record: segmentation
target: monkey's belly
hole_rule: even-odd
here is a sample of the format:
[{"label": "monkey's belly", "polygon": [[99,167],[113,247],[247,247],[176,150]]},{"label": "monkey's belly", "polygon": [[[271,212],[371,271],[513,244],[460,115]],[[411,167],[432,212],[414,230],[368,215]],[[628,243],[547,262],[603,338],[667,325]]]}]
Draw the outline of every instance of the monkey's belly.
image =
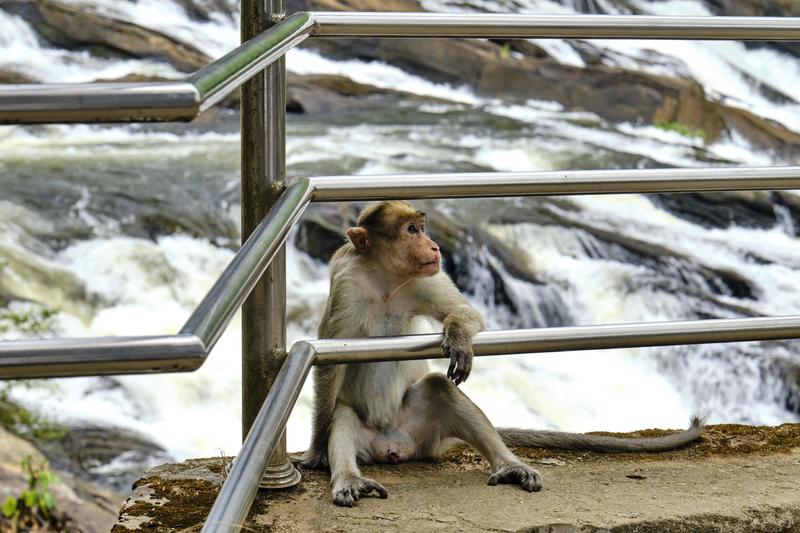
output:
[{"label": "monkey's belly", "polygon": [[412,460],[414,457],[416,449],[416,444],[409,434],[404,431],[398,430],[377,433],[370,444],[370,452],[373,463],[382,463],[395,464]]}]

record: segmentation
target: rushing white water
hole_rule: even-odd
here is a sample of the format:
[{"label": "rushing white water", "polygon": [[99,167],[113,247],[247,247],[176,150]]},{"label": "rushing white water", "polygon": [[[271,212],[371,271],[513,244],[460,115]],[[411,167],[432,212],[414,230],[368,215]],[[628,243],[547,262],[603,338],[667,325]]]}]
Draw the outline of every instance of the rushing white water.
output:
[{"label": "rushing white water", "polygon": [[[181,234],[151,238],[131,232],[142,208],[157,204],[164,213],[183,202],[177,194],[186,186],[228,195],[237,188],[238,135],[220,133],[173,133],[138,127],[51,126],[37,129],[0,127],[0,184],[10,195],[0,199],[0,295],[6,283],[26,298],[60,308],[55,333],[67,336],[165,334],[177,331],[232,256],[224,238]],[[468,275],[472,302],[486,313],[491,328],[546,325],[551,318],[536,305],[549,295],[560,298],[566,314],[576,324],[670,320],[695,317],[698,312],[686,286],[698,290],[718,315],[733,316],[737,307],[758,314],[791,314],[800,311],[800,243],[781,226],[770,229],[706,229],[665,212],[644,196],[582,197],[549,207],[575,226],[525,221],[487,224],[482,229],[511,250],[549,290],[511,275],[494,253],[481,248]],[[329,125],[290,120],[287,148],[289,169],[338,169],[358,173],[461,169],[532,170],[645,160],[667,166],[702,166],[701,157],[755,165],[784,163],[735,136],[707,146],[699,139],[636,124],[611,125],[591,113],[568,112],[556,103],[535,101],[513,106],[480,97],[468,88],[436,84],[379,62],[333,61],[305,49],[288,54],[288,68],[297,73],[345,74],[354,80],[448,100],[407,110],[419,114],[420,122]],[[764,363],[769,352],[754,343],[732,348],[619,350],[479,359],[464,389],[496,424],[583,430],[683,426],[695,409],[709,413],[713,422],[779,423],[799,418],[786,407],[785,386],[779,373]],[[62,420],[94,421],[136,429],[160,443],[176,458],[236,453],[240,440],[240,323],[236,317],[202,369],[189,375],[121,376],[113,388],[93,378],[57,380],[57,387],[16,388],[15,397]],[[752,87],[755,79],[800,100],[800,71],[795,60],[767,50],[750,50],[737,43],[591,42],[612,52],[609,60],[649,69],[636,60],[652,50],[672,58],[657,65],[694,76],[707,90],[798,130],[797,105],[772,102]],[[46,47],[24,21],[0,11],[0,66],[46,81],[86,81],[136,73],[180,76],[171,67],[143,60],[113,61]],[[175,2],[74,0],[79,4],[183,38],[214,58],[236,45],[236,24],[221,14],[208,23],[191,22]],[[312,336],[328,290],[327,267],[289,245],[290,342]],[[584,225],[666,248],[682,258],[658,267],[615,258],[610,246],[578,226]],[[711,292],[696,267],[734,272],[754,286],[755,300]],[[289,423],[289,449],[304,449],[308,439],[311,393],[307,386]],[[188,197],[191,212],[215,208],[214,222],[237,226],[238,206]],[[693,1],[639,2],[635,4],[648,13],[703,14],[701,4]],[[436,210],[455,217],[492,208],[479,201],[437,202]],[[580,59],[569,41],[537,41],[561,62],[578,65]],[[514,1],[518,12],[573,12],[552,1]],[[518,129],[507,131],[457,122],[461,116],[510,120]],[[52,187],[58,184],[52,203],[31,201],[24,190]],[[497,276],[519,304],[516,309],[495,300]],[[117,220],[102,207],[105,201],[135,204]],[[504,1],[476,1],[469,4],[492,12],[510,8]],[[799,363],[792,348],[775,347],[775,357]],[[452,2],[428,0],[425,5],[443,10],[463,9]],[[535,209],[541,204],[511,200],[502,206]],[[151,174],[159,179],[135,186]]]}]

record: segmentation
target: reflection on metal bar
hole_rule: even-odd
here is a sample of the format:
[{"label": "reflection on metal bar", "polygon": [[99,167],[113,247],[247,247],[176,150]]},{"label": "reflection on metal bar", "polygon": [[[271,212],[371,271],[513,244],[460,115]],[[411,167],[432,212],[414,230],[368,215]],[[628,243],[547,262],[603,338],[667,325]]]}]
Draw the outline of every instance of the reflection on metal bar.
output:
[{"label": "reflection on metal bar", "polygon": [[121,374],[178,372],[193,371],[201,366],[206,355],[206,350],[201,340],[193,334],[167,336],[113,337],[12,341],[0,342],[0,379],[42,378]]},{"label": "reflection on metal bar", "polygon": [[239,251],[195,310],[182,329],[181,333],[197,335],[202,339],[208,351],[212,349],[232,317],[241,305],[265,270],[284,241],[294,223],[298,220],[311,199],[311,185],[309,180],[299,180],[285,190],[275,205]]},{"label": "reflection on metal bar", "polygon": [[223,99],[249,79],[309,37],[313,26],[313,22],[309,13],[301,12],[295,14],[245,43],[238,48],[187,78],[198,90],[203,101],[200,107],[201,112],[211,107]]},{"label": "reflection on metal bar", "polygon": [[265,468],[274,451],[314,360],[314,351],[311,345],[303,341],[294,345],[287,357],[255,419],[239,453],[207,518],[202,531],[207,533],[234,532],[241,529],[257,492]]},{"label": "reflection on metal bar", "polygon": [[316,24],[314,35],[320,37],[400,37],[529,38],[678,39],[727,40],[800,40],[800,19],[787,17],[725,17],[557,15],[422,13],[399,13],[315,12],[311,14]]},{"label": "reflection on metal bar", "polygon": [[310,178],[314,189],[313,201],[323,202],[357,200],[486,197],[594,194],[688,192],[738,190],[772,190],[800,188],[800,166],[787,167],[732,167],[701,169],[678,169],[562,171],[471,173],[425,174],[405,174],[370,176],[330,176]]},{"label": "reflection on metal bar", "polygon": [[[774,340],[800,338],[800,316],[746,318],[583,326],[513,330],[484,331],[475,336],[473,343],[474,353],[478,356],[656,346]],[[310,341],[317,353],[316,364],[331,364],[441,358],[441,334],[429,334],[398,337],[318,340]]]}]

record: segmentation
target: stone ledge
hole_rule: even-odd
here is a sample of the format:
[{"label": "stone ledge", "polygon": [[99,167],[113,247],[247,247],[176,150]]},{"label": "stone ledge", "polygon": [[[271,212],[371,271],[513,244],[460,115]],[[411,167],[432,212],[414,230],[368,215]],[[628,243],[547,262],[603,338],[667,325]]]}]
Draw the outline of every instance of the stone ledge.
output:
[{"label": "stone ledge", "polygon": [[[259,493],[245,527],[251,531],[292,532],[340,532],[513,531],[534,533],[611,532],[800,532],[800,424],[788,424],[777,427],[711,426],[701,442],[686,449],[668,453],[608,455],[519,448],[518,454],[541,471],[545,483],[541,493],[526,493],[513,486],[486,486],[487,466],[478,455],[464,447],[451,451],[439,463],[418,463],[364,468],[365,474],[381,481],[389,491],[389,499],[363,498],[354,509],[339,508],[330,503],[327,473],[304,471],[302,484],[290,490]],[[137,483],[112,532],[145,531],[198,531],[222,483],[223,459],[193,459],[177,465],[163,465],[150,470]],[[629,435],[657,434],[654,430]]]}]

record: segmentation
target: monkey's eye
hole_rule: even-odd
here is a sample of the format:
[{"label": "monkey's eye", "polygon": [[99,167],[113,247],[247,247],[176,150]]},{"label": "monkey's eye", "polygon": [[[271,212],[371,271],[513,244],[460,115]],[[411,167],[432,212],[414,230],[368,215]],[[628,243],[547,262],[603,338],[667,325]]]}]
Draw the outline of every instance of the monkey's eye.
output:
[{"label": "monkey's eye", "polygon": [[414,234],[416,234],[420,232],[420,227],[416,224],[410,224],[408,227],[408,232]]}]

